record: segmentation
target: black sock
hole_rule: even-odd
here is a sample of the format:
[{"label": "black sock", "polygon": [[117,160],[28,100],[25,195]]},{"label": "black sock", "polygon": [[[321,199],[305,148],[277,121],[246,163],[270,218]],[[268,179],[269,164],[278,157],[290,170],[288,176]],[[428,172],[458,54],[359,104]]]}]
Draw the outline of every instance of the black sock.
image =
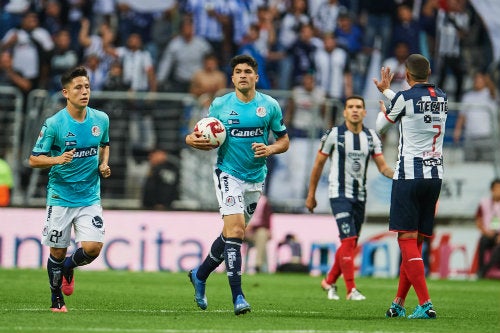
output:
[{"label": "black sock", "polygon": [[241,249],[242,239],[234,238],[226,238],[226,245],[224,251],[224,255],[226,267],[227,274],[232,293],[233,303],[238,295],[243,295],[241,284],[241,265],[242,267]]},{"label": "black sock", "polygon": [[66,271],[70,269],[74,268],[78,266],[83,266],[88,264],[95,260],[98,257],[94,257],[87,254],[83,249],[84,248],[79,248],[70,256],[66,257],[66,258],[64,262],[64,270]]},{"label": "black sock", "polygon": [[53,295],[57,296],[61,296],[62,272],[64,261],[64,259],[60,261],[56,258],[50,255],[47,261],[47,269],[49,280],[49,284]]},{"label": "black sock", "polygon": [[224,260],[224,252],[225,244],[226,240],[224,238],[222,234],[216,238],[212,244],[211,248],[209,253],[203,262],[198,269],[197,274],[197,278],[203,281],[207,279],[211,272],[213,272]]}]

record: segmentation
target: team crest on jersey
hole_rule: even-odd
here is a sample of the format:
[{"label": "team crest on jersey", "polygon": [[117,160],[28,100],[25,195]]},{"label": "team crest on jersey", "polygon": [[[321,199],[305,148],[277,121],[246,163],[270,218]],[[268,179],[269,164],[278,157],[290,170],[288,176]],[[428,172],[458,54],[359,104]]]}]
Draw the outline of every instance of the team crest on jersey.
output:
[{"label": "team crest on jersey", "polygon": [[91,130],[93,136],[99,136],[101,133],[101,131],[99,127],[100,126],[94,125]]},{"label": "team crest on jersey", "polygon": [[265,107],[258,107],[256,110],[256,112],[257,116],[261,117],[265,117],[267,113],[267,109],[266,111]]}]

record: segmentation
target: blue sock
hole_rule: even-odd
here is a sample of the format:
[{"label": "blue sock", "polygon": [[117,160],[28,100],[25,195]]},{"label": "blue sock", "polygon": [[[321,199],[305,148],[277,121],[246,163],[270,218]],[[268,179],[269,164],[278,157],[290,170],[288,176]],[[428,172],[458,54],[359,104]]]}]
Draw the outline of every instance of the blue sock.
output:
[{"label": "blue sock", "polygon": [[72,269],[78,266],[83,266],[88,264],[95,260],[98,257],[93,257],[87,254],[83,249],[84,248],[79,248],[70,256],[66,257],[65,261],[64,262],[64,269],[65,271],[71,269]]},{"label": "blue sock", "polygon": [[211,272],[213,272],[224,260],[224,252],[225,244],[226,240],[224,238],[222,234],[212,243],[212,245],[209,253],[203,262],[199,267],[197,273],[197,278],[203,281],[207,279]]},{"label": "blue sock", "polygon": [[234,238],[226,238],[226,245],[224,251],[224,255],[226,267],[227,274],[232,293],[233,303],[238,295],[243,295],[241,284],[241,268],[242,264],[241,251],[242,239]]},{"label": "blue sock", "polygon": [[47,270],[49,279],[49,283],[51,291],[54,296],[61,296],[62,273],[64,259],[60,261],[56,258],[50,255],[47,261]]}]

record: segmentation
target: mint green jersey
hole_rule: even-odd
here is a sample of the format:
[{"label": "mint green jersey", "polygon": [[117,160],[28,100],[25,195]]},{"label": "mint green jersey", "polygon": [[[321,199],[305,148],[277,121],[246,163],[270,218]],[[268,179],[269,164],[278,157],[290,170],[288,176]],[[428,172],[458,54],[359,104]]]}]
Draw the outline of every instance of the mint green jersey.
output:
[{"label": "mint green jersey", "polygon": [[45,120],[38,138],[32,152],[34,156],[43,155],[58,156],[69,150],[76,149],[71,163],[52,166],[49,173],[49,179],[47,187],[47,206],[81,207],[100,204],[100,178],[98,170],[99,158],[99,148],[109,145],[109,116],[103,112],[87,107],[87,113],[84,122],[79,122],[71,117],[65,108]]},{"label": "mint green jersey", "polygon": [[217,168],[239,179],[249,182],[261,182],[265,180],[267,172],[266,158],[254,158],[254,152],[252,148],[252,142],[268,144],[270,132],[275,138],[284,136],[287,132],[283,121],[281,107],[275,99],[265,94],[258,92],[250,102],[246,103],[238,99],[234,91],[220,97],[215,98],[209,109],[209,116],[217,118],[222,122],[226,129],[227,135],[225,142],[218,149]]}]

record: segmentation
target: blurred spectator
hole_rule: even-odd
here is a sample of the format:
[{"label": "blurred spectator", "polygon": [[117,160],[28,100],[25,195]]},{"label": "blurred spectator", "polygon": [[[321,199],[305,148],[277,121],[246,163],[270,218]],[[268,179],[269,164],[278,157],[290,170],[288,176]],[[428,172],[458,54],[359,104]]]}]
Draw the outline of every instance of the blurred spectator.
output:
[{"label": "blurred spectator", "polygon": [[166,151],[159,149],[154,149],[149,154],[148,158],[150,167],[144,184],[142,202],[144,209],[165,210],[171,209],[172,202],[178,198],[179,172],[179,165],[170,157]]},{"label": "blurred spectator", "polygon": [[[54,36],[55,48],[50,52],[49,59],[49,78],[48,89],[50,94],[57,93],[62,89],[60,81],[62,74],[74,67],[79,63],[79,60],[77,52],[70,48],[71,38],[69,31],[64,29],[56,32]],[[94,90],[94,85],[90,87]]]},{"label": "blurred spectator", "polygon": [[267,73],[267,62],[266,55],[261,53],[261,52],[258,48],[257,42],[259,38],[259,28],[256,24],[252,24],[249,29],[241,47],[238,49],[237,54],[246,54],[252,56],[256,61],[258,65],[258,72],[259,78],[255,86],[259,89],[271,89],[271,83]]},{"label": "blurred spectator", "polygon": [[271,237],[271,227],[273,210],[268,200],[267,196],[262,194],[257,204],[257,207],[248,226],[245,231],[245,241],[255,248],[256,252],[255,261],[255,266],[254,268],[256,273],[264,272],[268,272],[268,263],[267,244]]},{"label": "blurred spectator", "polygon": [[230,12],[225,0],[186,0],[185,11],[192,16],[194,27],[194,34],[195,36],[204,38],[211,46],[218,58],[221,65],[226,63],[224,52],[224,26],[228,26],[230,22]]},{"label": "blurred spectator", "polygon": [[157,82],[152,59],[151,54],[147,51],[143,49],[142,39],[140,35],[132,32],[127,39],[126,46],[115,47],[109,46],[105,50],[122,63],[124,81],[130,85],[132,91],[136,91],[143,92],[148,91],[153,92],[157,91]]},{"label": "blurred spectator", "polygon": [[278,253],[278,257],[284,252],[284,248],[288,253],[288,261],[282,261],[279,257],[278,264],[276,271],[279,272],[289,272],[308,273],[309,269],[307,265],[303,264],[302,255],[302,250],[301,245],[294,234],[287,234],[283,241],[279,242],[277,251]]},{"label": "blurred spectator", "polygon": [[2,39],[7,31],[13,28],[18,27],[21,23],[23,15],[30,9],[30,2],[27,0],[18,0],[16,1],[8,1],[8,4],[4,1],[0,1],[0,39]]},{"label": "blurred spectator", "polygon": [[227,78],[224,72],[222,72],[219,68],[218,60],[215,54],[211,53],[205,55],[203,62],[203,67],[194,73],[192,77],[189,92],[198,98],[199,103],[207,110],[216,94],[220,90],[225,89],[227,85]]},{"label": "blurred spectator", "polygon": [[315,84],[314,73],[310,72],[303,75],[302,84],[295,86],[292,90],[292,94],[285,111],[284,120],[288,130],[292,142],[297,138],[318,138],[321,134],[322,130],[328,127],[324,121],[325,115],[325,93],[323,89]]},{"label": "blurred spectator", "polygon": [[459,143],[464,132],[464,159],[467,161],[494,161],[494,150],[498,148],[498,143],[493,142],[493,129],[492,122],[495,121],[494,114],[494,110],[497,108],[496,89],[493,82],[487,73],[476,72],[474,76],[473,89],[464,94],[462,100],[461,109],[454,129],[453,138],[455,143]]},{"label": "blurred spectator", "polygon": [[311,19],[307,14],[307,4],[306,0],[292,0],[292,4],[290,8],[282,18],[280,21],[280,25],[278,37],[279,50],[286,56],[279,62],[278,75],[278,89],[287,90],[292,87],[293,57],[290,52],[291,47],[295,44],[298,39],[298,34],[299,30],[302,25],[311,23]]},{"label": "blurred spectator", "polygon": [[292,78],[292,84],[293,86],[302,84],[302,75],[308,72],[315,69],[314,55],[317,48],[322,46],[322,41],[315,37],[312,24],[302,24],[299,29],[299,38],[292,46],[289,51],[292,56],[293,71]]},{"label": "blurred spectator", "polygon": [[[481,233],[478,250],[478,261],[479,265],[477,274],[479,278],[485,278],[490,268],[491,268],[495,265],[500,265],[500,179],[497,178],[492,181],[490,187],[490,196],[483,198],[478,207],[476,215],[476,225]],[[485,258],[485,254],[487,251],[491,251],[490,259],[486,263]]]},{"label": "blurred spectator", "polygon": [[421,54],[420,41],[420,37],[421,29],[419,21],[414,19],[412,15],[412,8],[408,4],[404,3],[397,7],[397,19],[393,28],[392,35],[392,49],[398,42],[403,42],[408,45],[410,54],[417,53]]},{"label": "blurred spectator", "polygon": [[121,63],[118,61],[116,61],[111,64],[110,70],[106,74],[102,88],[102,90],[107,91],[127,91],[130,89],[130,85],[124,81],[123,74],[123,69]]},{"label": "blurred spectator", "polygon": [[0,158],[0,207],[5,207],[10,205],[11,201],[11,194],[14,183],[13,180],[13,174],[12,170],[9,165],[4,159]]},{"label": "blurred spectator", "polygon": [[152,54],[153,60],[156,66],[158,64],[161,53],[166,47],[168,43],[172,38],[178,34],[178,32],[180,17],[178,7],[178,1],[170,0],[168,1],[173,3],[166,9],[162,11],[161,15],[156,18],[152,28],[152,44],[154,44],[154,49]]},{"label": "blurred spectator", "polygon": [[229,12],[229,20],[224,24],[225,40],[225,56],[224,54],[225,59],[230,59],[245,42],[251,25],[257,23],[257,4],[262,0],[228,0]]},{"label": "blurred spectator", "polygon": [[391,52],[392,55],[382,61],[382,67],[389,67],[394,75],[391,84],[395,92],[396,91],[406,90],[411,87],[408,84],[406,80],[406,60],[410,54],[409,48],[406,42],[403,41],[395,43],[393,50]]},{"label": "blurred spectator", "polygon": [[[318,84],[325,92],[328,98],[333,98],[343,102],[345,97],[352,95],[353,91],[352,75],[351,70],[351,62],[347,51],[337,45],[337,41],[335,36],[331,34],[325,34],[323,38],[324,47],[317,50],[314,56],[314,60],[316,68],[316,79]],[[334,123],[339,107],[337,103],[332,110],[327,110],[331,114],[330,118]]]},{"label": "blurred spectator", "polygon": [[58,0],[47,0],[45,4],[41,22],[41,26],[45,28],[49,32],[51,36],[54,36],[61,30],[65,27],[67,19],[63,14],[61,4]]},{"label": "blurred spectator", "polygon": [[92,7],[92,27],[99,27],[102,23],[106,23],[108,25],[117,25],[117,14],[115,4],[115,0],[94,0]]},{"label": "blurred spectator", "polygon": [[381,41],[381,53],[383,58],[388,57],[388,55],[392,33],[393,21],[395,15],[394,11],[396,7],[396,0],[379,0],[375,1],[371,0],[360,0],[361,16],[360,21],[365,30],[364,31],[364,45],[369,50],[374,48],[377,37],[379,37]]},{"label": "blurred spectator", "polygon": [[54,44],[49,32],[45,29],[39,26],[39,20],[36,12],[27,12],[22,19],[21,28],[11,28],[5,35],[1,42],[0,50],[8,49],[12,50],[13,68],[20,73],[26,78],[32,80],[33,88],[41,87],[45,87],[48,76],[48,53],[53,50]]},{"label": "blurred spectator", "polygon": [[453,75],[455,80],[454,101],[459,102],[462,96],[463,83],[466,70],[464,67],[463,51],[461,46],[461,42],[469,28],[469,16],[466,10],[466,0],[447,0],[447,9],[440,8],[437,17],[437,45],[436,52],[437,70],[439,78],[438,82],[438,86],[447,89],[444,85],[450,71]]},{"label": "blurred spectator", "polygon": [[188,92],[192,77],[195,72],[202,68],[205,55],[212,52],[212,48],[208,42],[202,37],[195,35],[193,21],[189,16],[185,16],[182,20],[181,24],[180,35],[171,40],[164,51],[158,66],[158,80],[163,90],[179,92]]},{"label": "blurred spectator", "polygon": [[100,91],[104,89],[104,84],[106,79],[107,73],[111,72],[111,69],[108,70],[107,66],[101,63],[100,57],[96,54],[90,54],[85,57],[84,67],[87,69],[87,72],[89,79],[91,90],[96,91]]},{"label": "blurred spectator", "polygon": [[348,51],[351,62],[352,83],[353,93],[362,94],[367,64],[367,58],[363,52],[362,54],[363,40],[363,33],[360,27],[355,23],[353,18],[350,13],[345,10],[340,12],[337,21],[337,27],[334,32],[336,36],[337,44]]},{"label": "blurred spectator", "polygon": [[63,3],[66,5],[65,12],[67,20],[67,26],[70,32],[71,38],[71,48],[79,52],[80,50],[80,45],[78,40],[79,34],[81,27],[81,23],[82,19],[91,17],[92,9],[92,1],[82,0],[65,0]]},{"label": "blurred spectator", "polygon": [[436,32],[437,14],[440,7],[439,3],[442,0],[424,0],[422,4],[421,9],[419,13],[419,20],[421,28],[425,38],[423,39],[421,44],[422,50],[423,55],[427,57],[431,60],[431,66],[433,69],[434,65],[433,56],[435,55],[436,37]]},{"label": "blurred spectator", "polygon": [[27,93],[31,90],[32,86],[32,81],[25,77],[23,75],[21,72],[15,70],[13,66],[13,62],[11,52],[7,50],[2,50],[4,51],[0,51],[0,85],[10,86],[18,88],[22,93]]},{"label": "blurred spectator", "polygon": [[334,32],[337,26],[337,19],[341,11],[347,12],[346,8],[340,5],[340,0],[324,0],[318,7],[317,11],[315,11],[312,17],[314,26],[319,34],[332,33]]},{"label": "blurred spectator", "polygon": [[91,33],[90,21],[84,17],[81,22],[81,26],[78,39],[79,43],[83,49],[83,56],[85,58],[92,54],[97,55],[100,59],[100,63],[106,71],[108,69],[110,64],[114,61],[114,57],[110,54],[106,53],[106,48],[109,48],[112,43],[114,43],[115,35],[108,22],[103,22],[98,25],[95,33]]}]

